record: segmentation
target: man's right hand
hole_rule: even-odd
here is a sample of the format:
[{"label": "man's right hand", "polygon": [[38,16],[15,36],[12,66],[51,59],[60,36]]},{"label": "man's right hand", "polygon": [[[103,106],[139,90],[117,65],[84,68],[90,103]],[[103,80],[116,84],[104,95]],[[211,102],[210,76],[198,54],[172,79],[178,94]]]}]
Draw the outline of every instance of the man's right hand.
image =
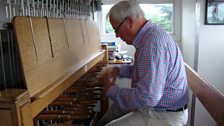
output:
[{"label": "man's right hand", "polygon": [[118,75],[119,77],[119,68],[117,67],[109,67],[105,69],[104,72],[104,82],[103,80],[104,86],[104,93],[106,96],[107,91],[110,87],[114,85],[117,78]]},{"label": "man's right hand", "polygon": [[115,82],[117,78],[119,75],[119,68],[117,67],[109,67],[107,71],[107,75],[112,82]]}]

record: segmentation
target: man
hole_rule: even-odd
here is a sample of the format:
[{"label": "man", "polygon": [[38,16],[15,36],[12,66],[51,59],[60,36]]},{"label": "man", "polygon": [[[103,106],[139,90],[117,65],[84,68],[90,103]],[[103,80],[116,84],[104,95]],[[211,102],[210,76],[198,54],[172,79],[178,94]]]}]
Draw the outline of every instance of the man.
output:
[{"label": "man", "polygon": [[[108,125],[109,126],[157,126],[178,125],[178,126],[186,124],[188,115],[187,107],[188,101],[188,92],[187,81],[183,59],[180,50],[174,40],[160,27],[155,24],[151,21],[145,19],[143,12],[136,1],[121,1],[112,7],[108,14],[109,19],[112,26],[115,29],[116,37],[119,37],[128,44],[134,46],[136,50],[135,54],[135,58],[133,66],[117,67],[108,68],[107,73],[108,77],[105,81],[105,90],[106,94],[113,102],[113,103],[109,110],[99,122],[98,126]],[[118,88],[120,87],[114,83],[117,76],[131,76],[132,80],[132,88]]]}]

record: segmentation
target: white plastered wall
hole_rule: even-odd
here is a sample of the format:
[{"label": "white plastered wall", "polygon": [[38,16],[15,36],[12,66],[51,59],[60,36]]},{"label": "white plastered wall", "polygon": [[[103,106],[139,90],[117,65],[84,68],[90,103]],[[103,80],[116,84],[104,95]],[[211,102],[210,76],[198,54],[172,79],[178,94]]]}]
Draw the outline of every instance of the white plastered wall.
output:
[{"label": "white plastered wall", "polygon": [[[199,15],[200,23],[198,31],[196,29],[196,18],[195,14],[196,0],[182,0],[182,50],[185,62],[189,64],[190,66],[194,67],[194,61],[195,57],[198,58],[198,72],[204,79],[210,83],[224,95],[224,84],[223,86],[224,79],[222,75],[224,74],[224,66],[223,68],[224,60],[224,25],[204,25],[205,11],[205,0],[197,0],[200,7],[200,11]],[[216,126],[215,122],[205,109],[200,103],[197,98],[196,105],[194,122],[194,126]],[[195,47],[196,37],[199,37],[198,44],[199,42],[198,53],[197,57],[195,54]]]}]

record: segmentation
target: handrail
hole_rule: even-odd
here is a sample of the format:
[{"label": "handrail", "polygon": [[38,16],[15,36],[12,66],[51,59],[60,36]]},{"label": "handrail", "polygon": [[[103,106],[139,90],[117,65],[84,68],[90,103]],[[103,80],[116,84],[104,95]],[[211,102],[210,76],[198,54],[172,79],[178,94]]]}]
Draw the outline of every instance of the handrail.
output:
[{"label": "handrail", "polygon": [[224,95],[222,94],[210,84],[207,82],[194,71],[191,67],[186,64],[185,63],[186,72],[189,86],[193,93],[199,100],[209,113],[219,126],[220,125],[224,126]]}]

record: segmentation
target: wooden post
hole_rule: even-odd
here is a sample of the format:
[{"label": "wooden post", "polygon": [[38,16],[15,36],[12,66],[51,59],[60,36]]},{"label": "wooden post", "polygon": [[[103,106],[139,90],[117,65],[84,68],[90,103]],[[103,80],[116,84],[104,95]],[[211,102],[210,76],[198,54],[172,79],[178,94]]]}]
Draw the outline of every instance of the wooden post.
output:
[{"label": "wooden post", "polygon": [[29,95],[27,90],[23,89],[6,89],[0,92],[0,126],[33,126],[33,122],[31,113],[30,100]]}]

